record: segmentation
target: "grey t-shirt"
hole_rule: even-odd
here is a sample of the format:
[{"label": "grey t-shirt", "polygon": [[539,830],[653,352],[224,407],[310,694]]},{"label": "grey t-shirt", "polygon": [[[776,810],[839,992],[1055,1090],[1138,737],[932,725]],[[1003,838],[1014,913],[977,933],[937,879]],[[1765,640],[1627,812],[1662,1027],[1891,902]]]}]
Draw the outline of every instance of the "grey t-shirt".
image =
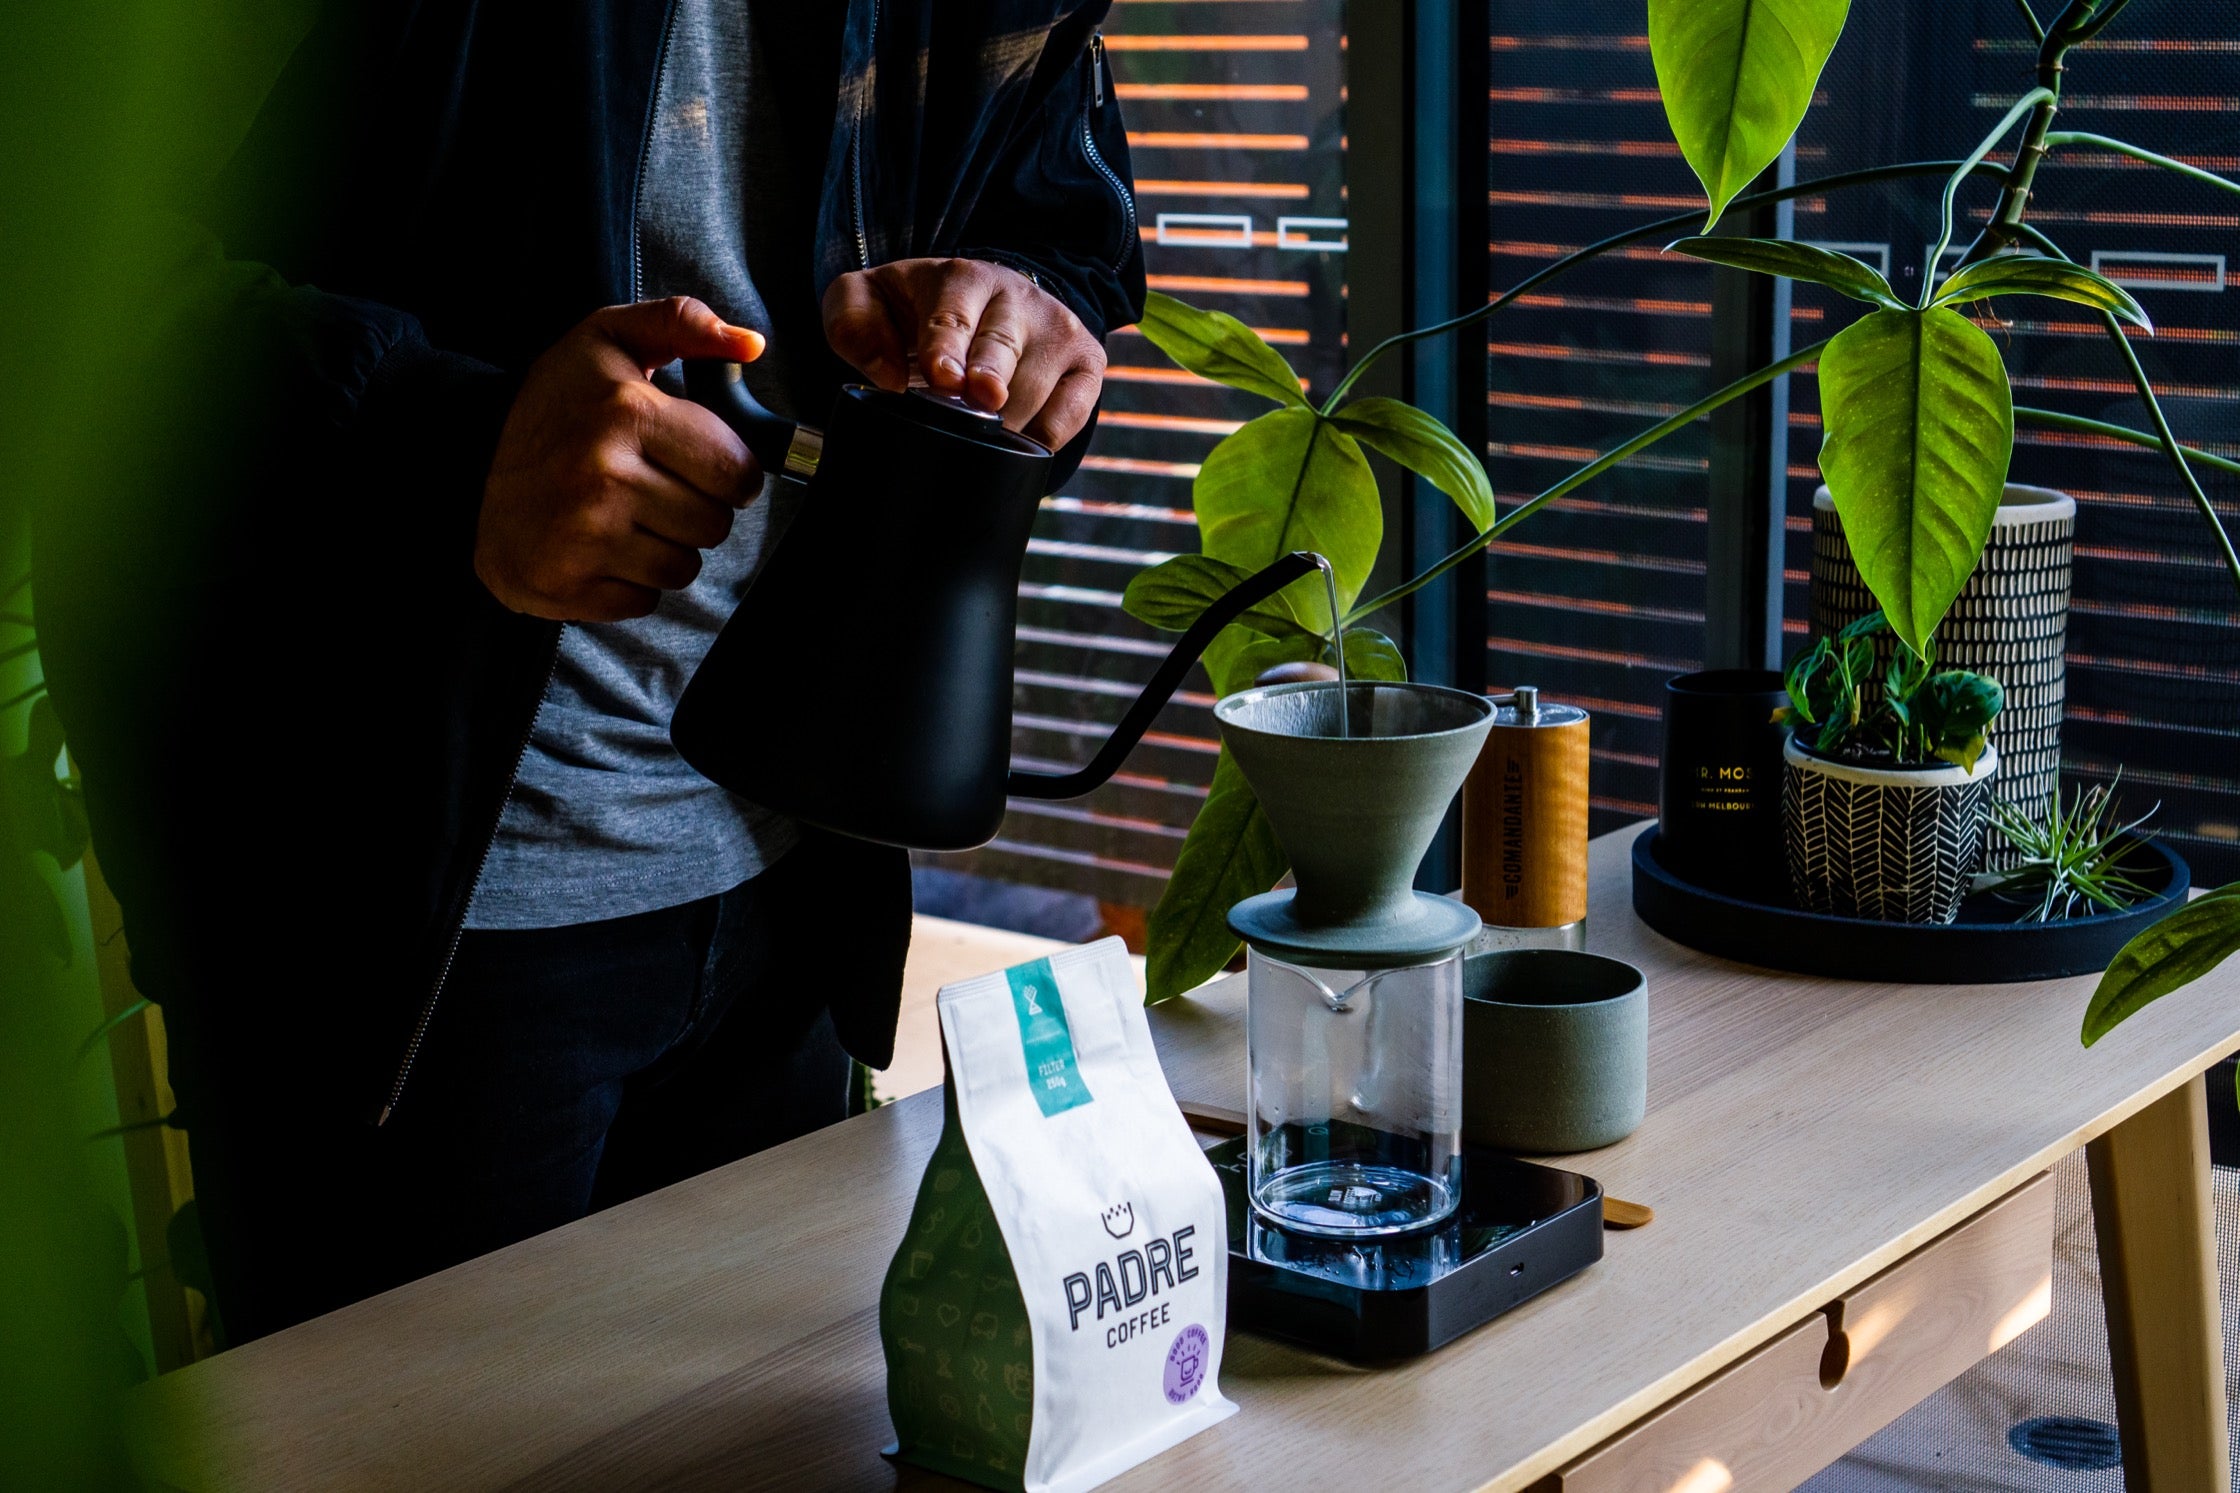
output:
[{"label": "grey t-shirt", "polygon": [[[653,615],[619,624],[571,624],[466,921],[472,929],[515,929],[571,925],[660,909],[726,891],[776,862],[797,837],[793,822],[718,788],[677,757],[667,732],[675,702],[783,528],[800,489],[773,477],[760,498],[738,514],[726,543],[705,553],[703,570],[689,587],[665,594]],[[789,226],[755,205],[775,200],[782,168],[768,91],[754,86],[760,69],[744,0],[677,0],[636,210],[644,297],[696,294],[732,324],[771,331],[748,265],[787,262]],[[782,353],[776,343],[746,374],[758,398],[785,413]],[[681,393],[674,366],[656,377],[666,392]]]}]

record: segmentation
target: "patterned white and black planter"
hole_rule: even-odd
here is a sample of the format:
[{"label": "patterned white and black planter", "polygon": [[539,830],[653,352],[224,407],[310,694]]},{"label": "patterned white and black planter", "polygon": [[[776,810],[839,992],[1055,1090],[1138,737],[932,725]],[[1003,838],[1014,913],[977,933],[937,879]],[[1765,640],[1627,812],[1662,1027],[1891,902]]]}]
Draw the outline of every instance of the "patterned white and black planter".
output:
[{"label": "patterned white and black planter", "polygon": [[1898,768],[1861,766],[1820,757],[1791,739],[1785,748],[1782,805],[1785,856],[1797,905],[1809,911],[1846,917],[1913,923],[1951,923],[1982,859],[1986,814],[2000,765],[1997,750],[1988,746],[1972,771],[1953,764]]},{"label": "patterned white and black planter", "polygon": [[[1978,567],[1935,635],[1938,664],[1988,675],[2003,686],[2006,702],[1987,735],[2003,756],[1995,797],[2031,815],[2039,816],[2058,786],[2065,693],[2065,649],[2077,507],[2071,496],[2049,489],[2009,483]],[[1827,487],[1815,493],[1810,605],[1812,637],[1830,635],[1875,608],[1849,552]],[[1991,869],[2008,869],[2020,855],[2001,840],[1988,848]],[[1891,640],[1879,643],[1886,659]]]}]

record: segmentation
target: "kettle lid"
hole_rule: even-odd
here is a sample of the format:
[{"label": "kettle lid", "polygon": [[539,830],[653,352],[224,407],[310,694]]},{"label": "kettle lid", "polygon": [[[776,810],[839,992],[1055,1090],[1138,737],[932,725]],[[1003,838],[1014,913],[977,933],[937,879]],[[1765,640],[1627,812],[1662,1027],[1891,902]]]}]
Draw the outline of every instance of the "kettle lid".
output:
[{"label": "kettle lid", "polygon": [[959,395],[945,394],[919,384],[899,393],[853,383],[845,388],[842,396],[870,406],[887,415],[983,445],[1026,456],[1049,458],[1050,450],[1038,442],[1004,427],[999,412],[982,410]]}]

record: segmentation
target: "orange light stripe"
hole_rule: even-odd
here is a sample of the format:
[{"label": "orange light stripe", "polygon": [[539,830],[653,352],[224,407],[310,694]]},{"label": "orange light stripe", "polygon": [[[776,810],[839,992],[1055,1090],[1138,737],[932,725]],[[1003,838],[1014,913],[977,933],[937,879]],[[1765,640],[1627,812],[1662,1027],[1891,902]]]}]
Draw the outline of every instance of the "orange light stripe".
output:
[{"label": "orange light stripe", "polygon": [[[2213,95],[2203,96],[2110,94],[2106,95],[2080,95],[2065,97],[2062,102],[2065,109],[2102,109],[2120,111],[2229,113],[2240,112],[2240,98]],[[1971,102],[1978,108],[2001,107],[2010,101],[2004,95],[1976,94]]]},{"label": "orange light stripe", "polygon": [[[1214,382],[1181,368],[1132,365],[1108,365],[1104,375],[1107,381],[1138,383],[1195,385]],[[1309,380],[1301,377],[1298,382],[1303,392],[1306,388]]]},{"label": "orange light stripe", "polygon": [[1274,84],[1116,83],[1114,92],[1121,99],[1170,100],[1294,101],[1306,101],[1310,96],[1305,84]]},{"label": "orange light stripe", "polygon": [[1129,131],[1126,137],[1131,148],[1267,150],[1272,151],[1306,151],[1310,145],[1309,137],[1302,134],[1256,134],[1217,132]]},{"label": "orange light stripe", "polygon": [[1100,415],[1100,424],[1107,428],[1150,429],[1225,436],[1239,428],[1243,422],[1237,421],[1185,416],[1114,411],[1107,410]]},{"label": "orange light stripe", "polygon": [[[1272,345],[1283,346],[1303,346],[1309,344],[1310,336],[1308,330],[1293,328],[1252,327],[1254,334]],[[1140,328],[1131,325],[1114,329],[1112,335],[1125,335],[1142,336]]]},{"label": "orange light stripe", "polygon": [[1096,455],[1083,456],[1080,466],[1082,470],[1107,472],[1124,475],[1194,479],[1199,472],[1199,463],[1161,461]]},{"label": "orange light stripe", "polygon": [[1304,298],[1311,292],[1305,281],[1267,280],[1212,276],[1172,275],[1150,275],[1145,278],[1149,288],[1165,291],[1291,297]]},{"label": "orange light stripe", "polygon": [[1309,189],[1305,183],[1153,179],[1139,178],[1135,183],[1136,196],[1230,196],[1244,198],[1303,200],[1309,196]]},{"label": "orange light stripe", "polygon": [[1495,34],[1489,37],[1490,49],[1500,51],[1541,50],[1647,51],[1648,39],[1645,34],[1625,35],[1553,35],[1526,37],[1511,35]]},{"label": "orange light stripe", "polygon": [[1113,34],[1104,36],[1103,45],[1108,52],[1301,52],[1308,50],[1309,38],[1302,34],[1242,34],[1214,35]]},{"label": "orange light stripe", "polygon": [[1494,137],[1489,140],[1489,152],[1504,155],[1616,155],[1622,157],[1678,157],[1679,150],[1676,144],[1651,140],[1594,141],[1590,140],[1544,140]]}]

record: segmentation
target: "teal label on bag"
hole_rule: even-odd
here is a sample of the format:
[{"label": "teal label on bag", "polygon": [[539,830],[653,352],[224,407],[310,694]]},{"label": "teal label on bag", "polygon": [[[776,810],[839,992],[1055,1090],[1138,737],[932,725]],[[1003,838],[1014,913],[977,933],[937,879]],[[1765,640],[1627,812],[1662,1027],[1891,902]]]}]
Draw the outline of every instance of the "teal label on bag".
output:
[{"label": "teal label on bag", "polygon": [[1052,967],[1048,959],[1040,959],[1006,970],[1020,1032],[1029,1084],[1038,1105],[1046,1118],[1093,1101],[1079,1072],[1067,1018]]}]

